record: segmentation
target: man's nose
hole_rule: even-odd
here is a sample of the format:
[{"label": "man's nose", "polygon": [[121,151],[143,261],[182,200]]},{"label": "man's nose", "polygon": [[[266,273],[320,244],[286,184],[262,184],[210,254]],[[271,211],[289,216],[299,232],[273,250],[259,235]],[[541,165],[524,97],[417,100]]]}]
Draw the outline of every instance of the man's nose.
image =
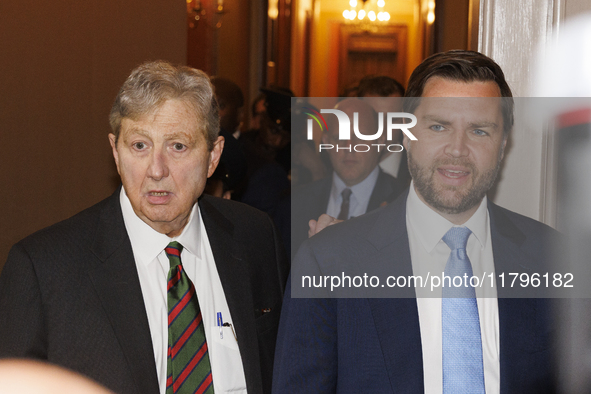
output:
[{"label": "man's nose", "polygon": [[167,160],[166,153],[164,149],[155,147],[153,151],[151,156],[147,174],[149,177],[157,181],[168,176],[169,170],[167,164]]},{"label": "man's nose", "polygon": [[457,130],[450,135],[450,139],[446,147],[445,153],[453,157],[463,157],[468,156],[469,152],[468,141],[468,137],[464,131]]}]

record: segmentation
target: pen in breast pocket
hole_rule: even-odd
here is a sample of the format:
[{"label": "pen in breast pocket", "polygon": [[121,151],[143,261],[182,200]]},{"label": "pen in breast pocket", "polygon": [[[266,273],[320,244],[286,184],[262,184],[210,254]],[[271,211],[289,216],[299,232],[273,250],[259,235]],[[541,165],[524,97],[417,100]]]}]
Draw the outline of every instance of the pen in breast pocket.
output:
[{"label": "pen in breast pocket", "polygon": [[220,335],[220,339],[223,339],[223,325],[224,325],[221,312],[217,312],[217,325],[219,328]]},{"label": "pen in breast pocket", "polygon": [[237,337],[233,327],[231,323],[229,323],[227,322],[222,325],[225,327],[230,327],[234,336],[236,341],[237,341]]}]

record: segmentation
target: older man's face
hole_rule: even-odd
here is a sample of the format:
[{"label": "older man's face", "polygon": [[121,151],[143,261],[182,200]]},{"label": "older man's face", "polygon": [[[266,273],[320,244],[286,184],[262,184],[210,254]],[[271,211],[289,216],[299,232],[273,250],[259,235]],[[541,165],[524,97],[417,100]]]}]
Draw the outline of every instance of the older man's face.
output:
[{"label": "older man's face", "polygon": [[170,99],[152,112],[136,120],[126,118],[122,120],[119,139],[116,144],[114,134],[109,135],[115,161],[126,193],[130,200],[135,213],[146,223],[159,232],[172,237],[179,235],[187,222],[193,206],[203,191],[207,178],[212,175],[219,161],[224,143],[223,137],[218,138],[212,151],[208,150],[206,139],[200,128],[202,122],[188,104],[180,100]]},{"label": "older man's face", "polygon": [[495,82],[461,82],[435,77],[426,82],[423,97],[432,97],[437,99],[423,99],[415,112],[418,122],[412,130],[418,141],[411,141],[405,136],[404,143],[408,153],[409,167],[417,193],[423,201],[449,220],[457,224],[462,224],[475,212],[482,199],[496,179],[506,142],[503,132],[503,120],[500,102],[500,91]]}]

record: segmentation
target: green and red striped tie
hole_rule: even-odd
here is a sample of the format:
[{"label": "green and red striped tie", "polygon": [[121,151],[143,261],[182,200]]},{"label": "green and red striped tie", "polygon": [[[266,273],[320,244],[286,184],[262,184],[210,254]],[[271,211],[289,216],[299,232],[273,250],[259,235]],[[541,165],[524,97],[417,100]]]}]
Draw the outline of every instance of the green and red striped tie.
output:
[{"label": "green and red striped tie", "polygon": [[164,249],[170,262],[167,290],[168,296],[168,347],[167,372],[166,394],[214,394],[210,361],[202,317],[194,286],[183,269],[180,257],[183,246],[177,242],[172,242]]}]

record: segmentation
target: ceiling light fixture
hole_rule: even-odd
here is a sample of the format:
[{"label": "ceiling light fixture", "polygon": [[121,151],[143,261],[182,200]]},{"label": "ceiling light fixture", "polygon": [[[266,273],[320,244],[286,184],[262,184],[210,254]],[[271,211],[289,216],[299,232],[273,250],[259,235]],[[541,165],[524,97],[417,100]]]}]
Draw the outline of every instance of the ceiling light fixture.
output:
[{"label": "ceiling light fixture", "polygon": [[342,14],[346,20],[352,22],[357,19],[357,22],[388,22],[390,19],[390,14],[382,9],[385,7],[385,0],[348,0],[349,8],[344,10]]}]

